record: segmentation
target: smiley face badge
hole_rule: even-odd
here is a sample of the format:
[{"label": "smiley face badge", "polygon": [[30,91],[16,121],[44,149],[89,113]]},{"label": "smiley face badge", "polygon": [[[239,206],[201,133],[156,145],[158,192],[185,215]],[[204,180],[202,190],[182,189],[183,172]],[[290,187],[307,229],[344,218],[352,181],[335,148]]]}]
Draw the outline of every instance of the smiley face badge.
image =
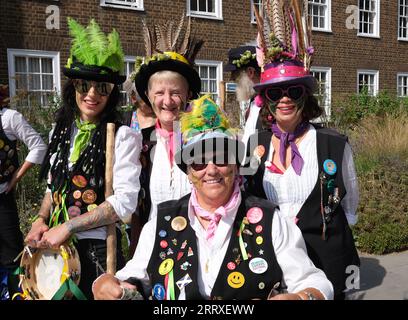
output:
[{"label": "smiley face badge", "polygon": [[235,289],[239,289],[240,288],[244,285],[245,281],[245,278],[243,274],[239,272],[233,272],[228,275],[227,280],[229,286]]}]

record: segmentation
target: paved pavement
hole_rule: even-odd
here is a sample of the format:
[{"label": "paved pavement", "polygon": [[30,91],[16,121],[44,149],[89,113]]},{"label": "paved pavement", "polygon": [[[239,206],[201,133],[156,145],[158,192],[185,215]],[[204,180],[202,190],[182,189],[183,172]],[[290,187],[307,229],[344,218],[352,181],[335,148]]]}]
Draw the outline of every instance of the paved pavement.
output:
[{"label": "paved pavement", "polygon": [[352,300],[408,300],[408,251],[379,256],[364,254],[360,254],[361,265],[360,272],[360,289],[350,291],[347,295],[347,299]]}]

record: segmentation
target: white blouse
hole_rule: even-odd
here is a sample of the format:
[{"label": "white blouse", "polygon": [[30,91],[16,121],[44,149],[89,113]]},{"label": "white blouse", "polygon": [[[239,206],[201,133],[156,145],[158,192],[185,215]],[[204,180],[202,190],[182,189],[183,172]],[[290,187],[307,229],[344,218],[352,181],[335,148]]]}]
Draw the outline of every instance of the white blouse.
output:
[{"label": "white blouse", "polygon": [[[26,120],[21,113],[4,107],[1,111],[1,117],[2,125],[5,135],[12,141],[19,140],[23,142],[28,148],[29,152],[25,159],[25,161],[36,164],[41,164],[45,155],[47,149],[47,145],[43,141],[41,137],[31,126]],[[2,183],[4,184],[0,184],[0,193],[3,193],[7,188],[7,183]]]},{"label": "white blouse", "polygon": [[151,210],[149,216],[149,220],[155,218],[157,214],[157,205],[162,202],[172,200],[177,200],[191,192],[191,187],[187,175],[181,170],[179,168],[173,158],[173,166],[170,165],[166,148],[166,144],[169,141],[156,133],[157,143],[151,152],[152,158],[152,168],[150,182]]},{"label": "white blouse", "polygon": [[[301,232],[295,225],[287,223],[275,212],[272,224],[272,243],[277,259],[283,273],[283,278],[289,293],[296,292],[311,287],[318,289],[327,299],[333,299],[333,290],[332,285],[321,270],[315,267],[307,255],[304,241]],[[241,200],[241,195],[236,205],[230,209],[225,216],[221,218],[213,239],[210,244],[206,239],[206,232],[195,215],[190,201],[188,215],[191,226],[197,236],[197,247],[199,258],[197,284],[201,295],[207,299],[209,299],[223,261],[226,254],[231,236],[232,228]],[[138,278],[143,283],[146,294],[150,295],[152,286],[148,276],[147,267],[153,251],[157,223],[157,217],[148,222],[143,229],[133,258],[127,263],[125,267],[116,273],[116,277],[123,281],[131,277]],[[181,300],[185,299],[185,292],[181,291],[180,296],[176,299]]]},{"label": "white blouse", "polygon": [[[122,221],[128,221],[133,213],[136,209],[138,194],[140,187],[139,177],[141,170],[141,166],[139,158],[142,145],[142,135],[135,132],[127,126],[121,126],[117,131],[115,137],[115,150],[113,168],[113,188],[114,194],[105,199],[111,204],[115,212]],[[77,239],[88,239],[86,238],[106,240],[106,227],[97,228],[76,233]],[[70,153],[69,158],[73,150],[73,145],[78,129],[73,123],[71,138]],[[73,163],[69,162],[68,166],[72,169]],[[51,157],[50,162],[52,164],[55,157]],[[46,192],[52,192],[48,187]]]},{"label": "white blouse", "polygon": [[[263,185],[267,198],[279,206],[281,215],[291,221],[295,222],[296,216],[307,199],[315,186],[318,178],[318,165],[316,139],[316,130],[311,124],[309,129],[305,136],[301,141],[298,147],[300,153],[304,161],[304,165],[300,177],[296,174],[292,166],[288,167],[284,174],[278,174],[266,169],[264,174]],[[357,221],[357,215],[356,211],[358,206],[359,196],[357,179],[350,145],[346,143],[344,151],[342,166],[343,181],[347,192],[341,203],[346,215],[349,224],[354,225]],[[271,161],[274,149],[271,141],[269,155],[267,160]]]}]

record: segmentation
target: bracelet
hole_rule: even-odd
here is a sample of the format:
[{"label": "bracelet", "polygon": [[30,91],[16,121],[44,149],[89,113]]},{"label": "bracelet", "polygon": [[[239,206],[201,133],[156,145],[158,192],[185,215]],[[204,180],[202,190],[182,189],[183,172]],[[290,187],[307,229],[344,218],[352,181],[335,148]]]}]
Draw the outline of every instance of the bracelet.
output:
[{"label": "bracelet", "polygon": [[[310,292],[305,290],[303,291],[302,291],[296,294],[300,297],[301,300],[319,300]],[[302,298],[304,297],[303,295],[304,293],[307,297],[307,299]]]},{"label": "bracelet", "polygon": [[143,297],[140,292],[135,289],[131,289],[121,286],[122,290],[122,295],[119,300],[144,300]]}]

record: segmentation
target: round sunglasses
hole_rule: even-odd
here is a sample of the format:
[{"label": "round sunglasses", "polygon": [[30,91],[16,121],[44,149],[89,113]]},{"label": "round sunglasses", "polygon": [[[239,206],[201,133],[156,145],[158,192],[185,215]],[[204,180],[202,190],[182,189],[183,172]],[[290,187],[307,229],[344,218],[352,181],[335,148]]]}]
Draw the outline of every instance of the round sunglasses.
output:
[{"label": "round sunglasses", "polygon": [[300,99],[306,94],[306,90],[305,86],[301,85],[292,85],[294,86],[289,86],[285,88],[279,87],[274,87],[268,88],[264,90],[264,95],[269,101],[273,102],[277,102],[285,96],[295,101],[296,101]]},{"label": "round sunglasses", "polygon": [[109,96],[112,91],[114,87],[114,84],[107,82],[102,82],[92,81],[80,79],[75,79],[73,82],[75,90],[80,94],[84,94],[88,93],[92,86],[96,90],[99,95],[104,96]]}]

